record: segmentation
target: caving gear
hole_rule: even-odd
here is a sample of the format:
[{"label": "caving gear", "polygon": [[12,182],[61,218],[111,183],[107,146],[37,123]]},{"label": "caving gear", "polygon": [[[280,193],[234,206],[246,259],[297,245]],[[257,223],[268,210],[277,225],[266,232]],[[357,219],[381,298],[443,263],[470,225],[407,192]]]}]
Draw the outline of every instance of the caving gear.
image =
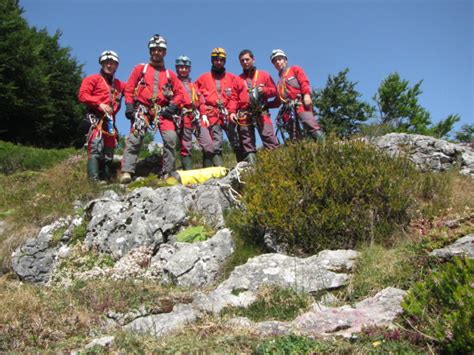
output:
[{"label": "caving gear", "polygon": [[191,61],[189,57],[182,55],[177,58],[175,62],[175,66],[184,66],[191,67]]},{"label": "caving gear", "polygon": [[192,159],[190,155],[189,157],[188,155],[186,156],[181,156],[182,165],[182,169],[185,170],[191,170],[193,167]]},{"label": "caving gear", "polygon": [[126,106],[125,115],[127,119],[133,121],[133,120],[135,117],[135,112],[134,105],[132,104],[126,104]]},{"label": "caving gear", "polygon": [[226,59],[227,55],[227,54],[224,48],[216,47],[211,52],[211,58],[220,57]]},{"label": "caving gear", "polygon": [[161,115],[166,118],[171,119],[173,119],[176,114],[177,116],[178,111],[178,107],[173,103],[170,103],[170,104],[161,110]]},{"label": "caving gear", "polygon": [[115,61],[118,65],[119,63],[119,57],[117,53],[113,51],[109,50],[102,52],[98,60],[101,65],[103,61],[110,60],[108,59]]},{"label": "caving gear", "polygon": [[167,49],[167,43],[166,39],[162,36],[158,34],[154,34],[150,39],[148,43],[148,48],[151,49],[157,47]]},{"label": "caving gear", "polygon": [[227,175],[229,171],[227,168],[221,166],[219,167],[213,167],[198,169],[186,170],[188,171],[179,170],[175,172],[170,176],[166,180],[167,184],[172,185],[180,184],[185,185],[189,185],[202,183],[210,179],[215,178],[221,178]]},{"label": "caving gear", "polygon": [[275,49],[273,50],[272,50],[270,58],[271,62],[277,57],[281,56],[286,58],[287,60],[287,56],[283,50],[279,49]]}]

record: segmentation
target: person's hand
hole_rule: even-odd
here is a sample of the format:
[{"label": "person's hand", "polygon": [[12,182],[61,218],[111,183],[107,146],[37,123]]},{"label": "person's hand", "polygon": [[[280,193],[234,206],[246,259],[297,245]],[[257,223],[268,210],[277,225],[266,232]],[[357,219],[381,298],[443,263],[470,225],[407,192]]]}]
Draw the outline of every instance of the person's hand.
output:
[{"label": "person's hand", "polygon": [[238,119],[237,115],[235,113],[231,113],[229,116],[229,118],[232,122],[237,123]]},{"label": "person's hand", "polygon": [[207,115],[202,115],[201,118],[202,124],[203,122],[205,127],[209,127],[209,119],[208,121]]},{"label": "person's hand", "polygon": [[133,121],[134,119],[134,105],[132,103],[128,103],[127,105],[126,103],[126,108],[125,115],[127,119]]},{"label": "person's hand", "polygon": [[309,107],[313,106],[312,105],[312,103],[311,96],[309,94],[305,94],[303,98],[303,102],[304,106]]},{"label": "person's hand", "polygon": [[113,113],[113,111],[111,107],[107,104],[101,103],[99,106],[100,109],[105,113],[109,115],[112,115]]},{"label": "person's hand", "polygon": [[164,108],[161,112],[161,115],[165,118],[172,119],[174,115],[176,115],[178,112],[178,108],[174,103],[170,103],[169,105]]},{"label": "person's hand", "polygon": [[263,94],[264,90],[264,86],[265,85],[261,84],[257,86],[257,92],[261,95]]}]

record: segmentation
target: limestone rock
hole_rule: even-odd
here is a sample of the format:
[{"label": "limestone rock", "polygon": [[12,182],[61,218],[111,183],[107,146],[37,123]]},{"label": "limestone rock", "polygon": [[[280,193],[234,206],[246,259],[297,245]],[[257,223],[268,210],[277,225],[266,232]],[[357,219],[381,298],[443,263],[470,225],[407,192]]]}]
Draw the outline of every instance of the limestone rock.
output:
[{"label": "limestone rock", "polygon": [[229,278],[218,286],[214,291],[206,295],[202,294],[198,295],[194,302],[197,308],[210,312],[217,313],[227,306],[246,307],[255,301],[257,292],[262,285],[272,285],[287,288],[292,288],[298,291],[315,292],[322,290],[331,290],[345,285],[349,279],[348,274],[331,271],[332,269],[343,270],[351,270],[353,266],[358,253],[350,250],[337,250],[335,251],[325,251],[308,258],[291,257],[280,254],[265,254],[249,259],[247,263],[234,269]]},{"label": "limestone rock", "polygon": [[427,136],[413,134],[397,133],[391,133],[380,137],[376,137],[370,140],[375,146],[385,151],[390,155],[395,156],[402,155],[406,156],[422,170],[443,171],[456,167],[459,169],[461,174],[474,177],[474,151],[468,147]]},{"label": "limestone rock", "polygon": [[474,234],[469,234],[459,239],[454,243],[450,245],[440,249],[433,250],[430,255],[443,259],[450,259],[456,256],[460,257],[465,256],[469,258],[474,258]]}]

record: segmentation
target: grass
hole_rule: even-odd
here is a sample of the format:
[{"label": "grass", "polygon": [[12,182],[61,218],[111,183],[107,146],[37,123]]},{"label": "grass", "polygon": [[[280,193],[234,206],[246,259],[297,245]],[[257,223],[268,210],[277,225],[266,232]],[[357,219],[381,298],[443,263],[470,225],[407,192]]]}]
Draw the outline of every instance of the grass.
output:
[{"label": "grass", "polygon": [[309,294],[299,293],[291,289],[267,286],[260,289],[257,295],[257,300],[246,308],[240,307],[235,307],[225,308],[221,314],[226,317],[232,317],[239,316],[246,317],[254,321],[274,320],[287,321],[292,320],[307,309],[314,300]]},{"label": "grass", "polygon": [[0,279],[0,297],[2,301],[0,305],[0,351],[31,351],[52,349],[61,343],[68,343],[67,340],[73,339],[75,344],[83,342],[93,330],[98,330],[104,320],[104,315],[109,311],[124,313],[142,306],[149,310],[158,308],[169,312],[175,303],[184,303],[189,302],[189,298],[186,294],[173,291],[172,289],[160,287],[154,283],[135,281],[116,281],[106,280],[100,281],[78,282],[71,288],[48,288],[13,282]]},{"label": "grass", "polygon": [[77,150],[72,148],[62,149],[43,149],[18,145],[8,142],[0,141],[0,174],[11,174],[16,172],[29,171],[40,171],[49,168],[71,156],[78,154]]}]

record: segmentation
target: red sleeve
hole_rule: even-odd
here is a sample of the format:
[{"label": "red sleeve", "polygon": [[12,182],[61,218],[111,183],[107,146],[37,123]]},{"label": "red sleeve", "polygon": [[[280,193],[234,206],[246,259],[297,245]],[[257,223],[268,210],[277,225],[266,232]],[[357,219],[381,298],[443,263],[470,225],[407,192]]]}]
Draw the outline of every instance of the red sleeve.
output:
[{"label": "red sleeve", "polygon": [[264,87],[264,92],[263,90],[264,95],[267,100],[277,96],[277,89],[275,84],[272,78],[268,73],[265,78]]},{"label": "red sleeve", "polygon": [[301,67],[295,66],[294,65],[294,70],[295,76],[298,81],[300,85],[301,94],[303,95],[307,94],[311,94],[311,87],[308,79],[304,71]]},{"label": "red sleeve", "polygon": [[186,101],[186,99],[183,86],[173,71],[169,70],[170,76],[170,80],[172,85],[173,95],[171,102],[181,108],[185,105]]},{"label": "red sleeve", "polygon": [[[246,93],[246,85],[244,81],[239,77],[237,76],[233,76],[232,78],[233,84],[232,86],[233,88],[230,99],[228,105],[228,109],[229,113],[236,113],[238,108],[241,108],[241,104],[245,106],[245,99],[243,91]],[[248,105],[248,101],[247,99],[247,103]],[[240,101],[243,100],[242,102]]]},{"label": "red sleeve", "polygon": [[144,65],[140,64],[135,67],[132,71],[125,86],[124,93],[125,99],[125,103],[128,104],[133,103],[134,100],[133,95],[135,88],[137,85],[141,77]]},{"label": "red sleeve", "polygon": [[97,84],[97,75],[92,75],[82,80],[78,95],[78,99],[81,103],[85,104],[95,110],[100,110],[98,106],[102,103],[100,97],[93,95],[95,88]]}]

